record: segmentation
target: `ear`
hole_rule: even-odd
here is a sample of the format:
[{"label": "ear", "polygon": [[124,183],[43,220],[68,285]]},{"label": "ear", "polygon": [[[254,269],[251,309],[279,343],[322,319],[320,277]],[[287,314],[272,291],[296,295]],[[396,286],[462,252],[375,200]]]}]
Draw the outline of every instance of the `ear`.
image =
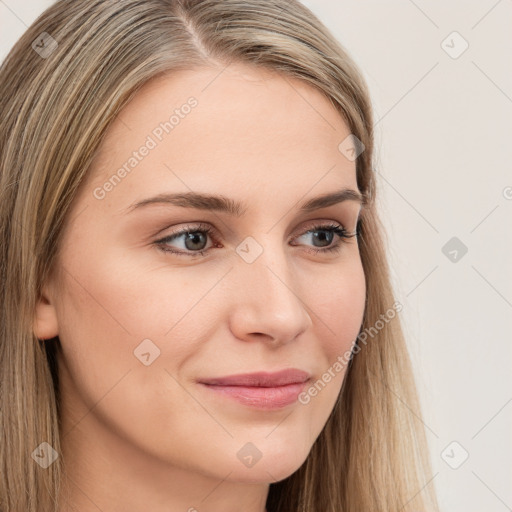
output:
[{"label": "ear", "polygon": [[44,288],[36,304],[33,329],[34,334],[38,339],[43,340],[52,339],[58,335],[58,323],[57,314],[54,302],[48,289]]}]

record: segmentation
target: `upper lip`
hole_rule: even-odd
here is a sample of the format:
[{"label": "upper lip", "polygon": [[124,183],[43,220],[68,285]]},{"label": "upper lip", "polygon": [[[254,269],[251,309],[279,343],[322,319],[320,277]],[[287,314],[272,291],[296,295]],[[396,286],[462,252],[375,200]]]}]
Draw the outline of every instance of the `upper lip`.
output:
[{"label": "upper lip", "polygon": [[306,382],[310,378],[310,374],[304,371],[297,369],[286,369],[274,373],[268,372],[259,372],[227,376],[215,378],[201,379],[200,383],[211,385],[224,386],[239,386],[262,387],[274,387]]}]

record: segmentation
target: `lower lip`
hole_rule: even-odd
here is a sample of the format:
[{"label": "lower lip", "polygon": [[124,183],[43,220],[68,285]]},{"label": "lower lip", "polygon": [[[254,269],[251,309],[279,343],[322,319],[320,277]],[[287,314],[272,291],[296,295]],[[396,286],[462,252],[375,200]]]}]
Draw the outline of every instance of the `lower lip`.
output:
[{"label": "lower lip", "polygon": [[258,387],[236,386],[226,386],[202,384],[205,387],[217,393],[228,397],[248,406],[268,410],[283,408],[296,402],[299,395],[305,386],[306,382],[274,387]]}]

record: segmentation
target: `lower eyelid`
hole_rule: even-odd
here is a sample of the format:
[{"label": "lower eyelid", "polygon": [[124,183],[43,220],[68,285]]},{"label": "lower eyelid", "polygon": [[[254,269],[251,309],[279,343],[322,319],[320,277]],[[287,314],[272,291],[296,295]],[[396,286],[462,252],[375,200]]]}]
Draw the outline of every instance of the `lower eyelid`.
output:
[{"label": "lower eyelid", "polygon": [[[155,242],[155,243],[162,251],[178,255],[193,257],[199,255],[203,255],[215,248],[221,248],[222,244],[218,241],[216,231],[209,226],[201,226],[192,226],[187,229],[177,233],[173,233]],[[293,240],[317,231],[326,231],[334,233],[339,238],[335,244],[334,241],[331,245],[324,248],[315,248],[307,245],[306,251],[317,253],[327,252],[336,248],[353,236],[350,232],[346,230],[342,224],[336,223],[328,223],[324,225],[318,225],[310,227],[291,239]],[[196,251],[181,249],[176,249],[166,244],[183,236],[194,232],[206,234],[211,241],[211,246],[207,248]],[[336,233],[337,229],[345,233],[343,234]],[[297,244],[293,246],[299,246],[302,244]]]}]

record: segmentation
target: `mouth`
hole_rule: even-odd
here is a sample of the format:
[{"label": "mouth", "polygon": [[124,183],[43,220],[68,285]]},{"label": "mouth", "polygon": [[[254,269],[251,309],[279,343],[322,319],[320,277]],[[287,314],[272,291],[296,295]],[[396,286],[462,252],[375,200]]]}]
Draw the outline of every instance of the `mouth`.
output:
[{"label": "mouth", "polygon": [[275,373],[261,372],[205,379],[199,381],[200,385],[219,396],[237,401],[244,405],[264,410],[270,410],[282,408],[295,403],[299,395],[311,377],[309,373],[296,369],[287,369]]}]

